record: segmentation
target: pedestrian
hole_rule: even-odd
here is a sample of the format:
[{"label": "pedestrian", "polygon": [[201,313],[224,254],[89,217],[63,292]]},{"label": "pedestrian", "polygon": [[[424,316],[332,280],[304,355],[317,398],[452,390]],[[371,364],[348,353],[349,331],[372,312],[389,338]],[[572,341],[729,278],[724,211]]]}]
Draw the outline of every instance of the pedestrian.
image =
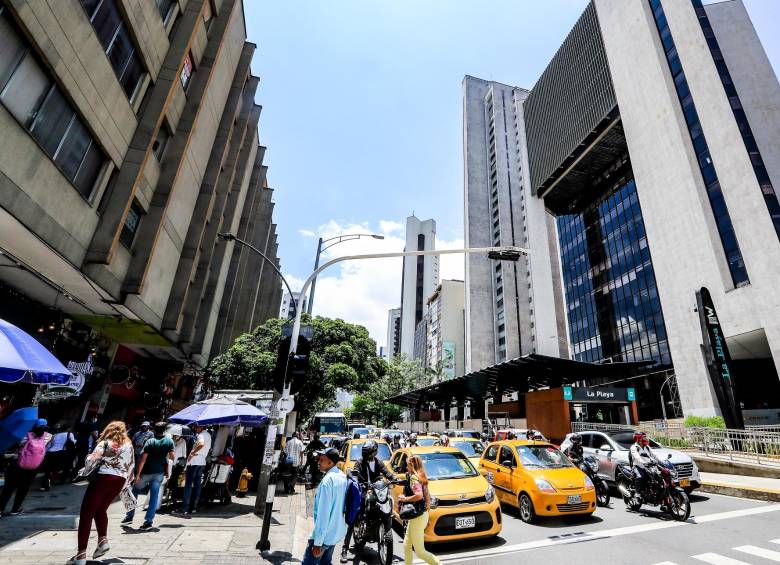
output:
[{"label": "pedestrian", "polygon": [[285,464],[288,468],[289,474],[285,476],[285,492],[289,494],[294,493],[296,481],[303,457],[304,446],[302,441],[298,438],[298,433],[294,432],[292,436],[287,442],[285,448]]},{"label": "pedestrian", "polygon": [[185,485],[184,489],[182,513],[186,515],[196,512],[201,491],[203,474],[209,452],[211,448],[211,437],[203,425],[194,424],[190,427],[197,434],[196,442],[188,456],[185,471]]},{"label": "pedestrian", "polygon": [[347,487],[347,478],[336,466],[339,461],[339,452],[333,448],[328,448],[323,451],[317,452],[319,471],[324,475],[317,489],[313,506],[314,529],[311,535],[301,565],[331,565],[333,553],[336,545],[342,541],[347,531],[347,526],[344,515],[344,510]]},{"label": "pedestrian", "polygon": [[135,433],[132,438],[132,442],[136,461],[139,461],[142,455],[144,444],[145,446],[146,441],[154,437],[154,434],[151,430],[151,424],[147,421],[143,421],[138,432]]},{"label": "pedestrian", "polygon": [[69,458],[73,459],[76,439],[72,432],[66,430],[63,424],[58,424],[55,428],[54,433],[51,440],[48,444],[47,451],[43,464],[44,474],[41,491],[49,491],[51,486],[51,482],[60,474],[62,483],[67,479],[66,470],[70,470],[72,463],[69,463]]},{"label": "pedestrian", "polygon": [[[168,462],[173,460],[175,448],[173,440],[165,434],[167,426],[165,422],[156,422],[153,429],[154,437],[146,442],[143,448],[141,458],[136,462],[135,475],[135,480],[133,484],[133,494],[137,497],[147,486],[149,487],[148,506],[144,521],[139,529],[145,530],[151,528],[158,506],[161,486],[164,480],[170,476],[170,467]],[[124,524],[131,524],[136,510],[130,510],[122,522]]]},{"label": "pedestrian", "polygon": [[84,495],[81,506],[78,527],[78,552],[65,565],[85,565],[87,548],[93,520],[96,526],[98,537],[98,545],[93,554],[93,559],[97,559],[111,550],[107,535],[108,523],[107,510],[111,503],[127,484],[132,475],[134,464],[134,452],[132,443],[127,434],[124,422],[114,421],[109,423],[97,439],[96,446],[92,453],[87,457],[84,474],[94,473]]},{"label": "pedestrian", "polygon": [[424,544],[424,534],[429,518],[428,511],[430,507],[430,494],[428,490],[428,481],[421,458],[417,455],[412,455],[408,461],[408,482],[403,495],[398,495],[399,512],[401,505],[408,503],[419,503],[424,510],[421,515],[408,521],[404,538],[404,553],[406,565],[411,565],[413,560],[413,552],[421,559],[431,565],[441,564],[437,557],[426,550]]},{"label": "pedestrian", "polygon": [[[47,420],[39,418],[32,429],[21,442],[13,460],[9,462],[6,470],[4,487],[0,493],[0,516],[15,515],[22,512],[22,504],[39,469],[44,462],[48,444],[53,437],[48,432]],[[9,514],[5,514],[5,507],[15,492],[14,502]]]}]

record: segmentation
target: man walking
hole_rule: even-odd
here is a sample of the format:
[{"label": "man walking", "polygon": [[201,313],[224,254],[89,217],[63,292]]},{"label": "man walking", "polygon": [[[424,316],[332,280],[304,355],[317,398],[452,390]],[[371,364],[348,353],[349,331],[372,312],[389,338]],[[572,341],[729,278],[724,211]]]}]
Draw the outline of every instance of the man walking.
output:
[{"label": "man walking", "polygon": [[211,448],[211,436],[202,425],[194,424],[189,427],[197,434],[196,442],[187,459],[185,474],[185,484],[183,498],[183,514],[188,515],[197,511],[197,507],[201,491],[203,472],[207,461],[207,457]]},{"label": "man walking", "polygon": [[[166,422],[157,422],[154,426],[154,437],[146,441],[142,449],[142,455],[136,466],[135,481],[133,485],[133,494],[137,496],[149,485],[148,508],[141,529],[145,530],[151,528],[158,506],[161,484],[169,475],[169,469],[168,460],[173,460],[175,447],[172,439],[165,435],[166,427]],[[127,514],[122,524],[130,524],[134,518],[135,510],[131,510]]]},{"label": "man walking", "polygon": [[347,525],[344,516],[344,510],[347,487],[347,478],[336,466],[339,460],[339,452],[332,447],[317,453],[319,469],[324,474],[315,496],[313,513],[315,526],[310,538],[301,565],[331,565],[334,548],[345,536],[347,529]]},{"label": "man walking", "polygon": [[150,422],[144,421],[141,425],[140,430],[134,434],[132,440],[134,451],[135,461],[139,461],[142,455],[143,448],[147,440],[151,439],[154,435],[152,431]]},{"label": "man walking", "polygon": [[297,432],[295,432],[285,446],[285,454],[286,458],[285,463],[290,469],[291,473],[285,480],[285,492],[288,494],[294,493],[299,470],[302,463],[304,446],[302,442],[299,438]]}]

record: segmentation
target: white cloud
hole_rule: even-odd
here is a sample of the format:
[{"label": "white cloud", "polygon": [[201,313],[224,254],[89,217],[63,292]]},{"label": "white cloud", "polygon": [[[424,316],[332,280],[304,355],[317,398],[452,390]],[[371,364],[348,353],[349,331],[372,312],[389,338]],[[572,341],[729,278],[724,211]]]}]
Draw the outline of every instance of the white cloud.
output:
[{"label": "white cloud", "polygon": [[313,231],[305,229],[299,229],[299,234],[305,237],[312,237],[310,238],[316,237],[316,235]]},{"label": "white cloud", "polygon": [[[402,258],[349,261],[335,265],[321,274],[317,280],[314,303],[314,314],[341,319],[366,326],[372,338],[381,346],[386,343],[387,315],[388,310],[399,306],[401,298],[401,280]],[[385,235],[385,239],[361,238],[344,242],[327,249],[323,253],[321,264],[336,257],[347,255],[370,253],[399,252],[403,250],[405,242],[402,223],[390,221],[379,221],[379,232]],[[333,219],[316,230],[323,239],[343,234],[366,233],[377,233],[368,222],[357,224],[343,224]],[[442,278],[463,279],[464,260],[462,255],[446,255],[441,257],[440,270]],[[463,240],[437,241],[437,248],[442,249],[463,248]],[[303,279],[285,274],[294,290],[299,290],[303,284]]]}]

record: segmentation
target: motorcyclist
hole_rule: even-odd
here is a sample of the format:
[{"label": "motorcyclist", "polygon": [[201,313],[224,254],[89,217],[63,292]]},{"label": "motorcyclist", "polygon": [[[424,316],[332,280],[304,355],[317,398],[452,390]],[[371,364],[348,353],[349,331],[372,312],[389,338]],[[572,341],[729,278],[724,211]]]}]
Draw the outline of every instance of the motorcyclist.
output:
[{"label": "motorcyclist", "polygon": [[448,435],[446,434],[442,434],[439,439],[437,443],[437,445],[446,447],[450,445],[450,439]]},{"label": "motorcyclist", "polygon": [[401,438],[400,434],[395,434],[393,440],[390,444],[391,451],[394,452],[397,450],[402,448],[401,442]]},{"label": "motorcyclist", "polygon": [[411,433],[408,438],[407,447],[417,447],[417,434],[415,433]]},{"label": "motorcyclist", "polygon": [[506,440],[511,441],[516,439],[516,435],[512,431],[508,431],[506,435]]},{"label": "motorcyclist", "polygon": [[483,442],[486,446],[489,441],[488,436],[488,434],[483,432],[480,437],[482,442]]},{"label": "motorcyclist", "polygon": [[584,454],[582,444],[582,436],[578,433],[574,433],[570,438],[571,444],[565,449],[564,453],[575,465],[579,465],[583,460]]},{"label": "motorcyclist", "polygon": [[526,438],[528,441],[532,441],[534,440],[535,430],[531,429],[528,429],[526,432]]},{"label": "motorcyclist", "polygon": [[304,451],[306,458],[306,462],[302,470],[304,478],[308,469],[311,474],[311,482],[313,483],[317,482],[315,479],[319,473],[317,458],[314,454],[319,451],[323,451],[327,448],[321,440],[319,433],[315,433],[313,438],[306,447]]},{"label": "motorcyclist", "polygon": [[[362,445],[361,452],[361,458],[356,461],[351,473],[352,475],[361,485],[372,484],[378,480],[383,476],[390,481],[394,481],[394,477],[381,460],[377,458],[378,448],[377,442],[373,440],[368,440]],[[349,525],[342,548],[340,563],[346,563],[348,560],[347,554],[356,521]],[[391,528],[390,517],[388,515],[388,521],[387,528]],[[365,510],[361,507],[361,513]]]},{"label": "motorcyclist", "polygon": [[636,492],[640,494],[644,492],[647,483],[648,473],[647,466],[652,462],[660,462],[649,446],[649,440],[645,432],[638,431],[633,434],[634,443],[629,450],[629,461],[631,465],[634,476],[634,483]]}]

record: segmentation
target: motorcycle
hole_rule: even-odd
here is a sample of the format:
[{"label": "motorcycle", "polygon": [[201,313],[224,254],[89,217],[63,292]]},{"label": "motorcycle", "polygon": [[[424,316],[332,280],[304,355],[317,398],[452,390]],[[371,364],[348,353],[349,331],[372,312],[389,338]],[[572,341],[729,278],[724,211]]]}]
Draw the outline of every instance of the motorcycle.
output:
[{"label": "motorcycle", "polygon": [[648,475],[643,492],[636,492],[633,469],[627,464],[620,464],[617,469],[616,480],[619,491],[622,495],[627,508],[633,511],[639,510],[643,504],[658,506],[675,520],[684,522],[690,515],[690,501],[686,493],[679,485],[678,474],[673,464],[667,460],[659,462],[651,461],[646,469]]},{"label": "motorcycle", "polygon": [[601,507],[605,507],[609,505],[610,499],[610,495],[609,488],[605,480],[598,474],[599,466],[599,461],[594,455],[587,455],[581,460],[577,462],[577,466],[591,479],[595,488],[597,505]]},{"label": "motorcycle", "polygon": [[354,526],[355,552],[356,556],[364,548],[367,543],[378,543],[379,565],[391,565],[393,558],[393,535],[391,523],[392,503],[389,489],[390,483],[382,479],[371,484],[361,484],[363,499],[363,508]]}]

